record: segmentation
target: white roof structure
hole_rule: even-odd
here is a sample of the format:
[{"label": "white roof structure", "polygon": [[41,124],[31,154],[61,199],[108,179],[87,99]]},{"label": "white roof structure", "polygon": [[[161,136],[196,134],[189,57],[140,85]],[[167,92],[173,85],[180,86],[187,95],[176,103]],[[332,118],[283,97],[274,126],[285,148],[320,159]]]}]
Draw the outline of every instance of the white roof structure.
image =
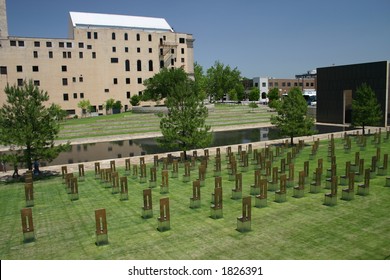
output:
[{"label": "white roof structure", "polygon": [[164,31],[168,31],[173,32],[173,30],[164,18],[143,17],[135,16],[122,15],[104,14],[92,13],[74,12],[70,12],[71,23],[73,27],[106,27],[127,28],[142,29]]}]

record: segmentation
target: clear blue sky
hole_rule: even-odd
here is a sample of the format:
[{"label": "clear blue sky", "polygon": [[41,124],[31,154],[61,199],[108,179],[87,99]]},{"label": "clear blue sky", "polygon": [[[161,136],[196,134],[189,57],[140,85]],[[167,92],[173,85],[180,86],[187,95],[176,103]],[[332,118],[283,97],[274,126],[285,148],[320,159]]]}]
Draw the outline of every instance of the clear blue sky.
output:
[{"label": "clear blue sky", "polygon": [[287,78],[320,67],[385,60],[390,60],[390,0],[310,0],[272,0],[267,1],[259,0],[166,0],[7,0],[9,34],[16,36],[59,38],[66,38],[68,33],[68,11],[122,14],[165,18],[176,31],[193,34],[195,39],[195,60],[206,69],[213,65],[216,60],[239,69],[243,76],[250,78],[260,76]]}]

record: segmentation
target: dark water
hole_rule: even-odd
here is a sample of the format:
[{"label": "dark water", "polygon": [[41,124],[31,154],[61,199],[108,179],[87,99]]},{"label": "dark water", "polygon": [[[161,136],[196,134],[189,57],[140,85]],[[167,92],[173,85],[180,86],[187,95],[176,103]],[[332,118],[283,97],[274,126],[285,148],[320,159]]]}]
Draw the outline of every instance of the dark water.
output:
[{"label": "dark water", "polygon": [[[162,149],[157,143],[155,138],[143,138],[145,139],[128,140],[111,142],[91,143],[87,144],[73,145],[70,151],[60,154],[55,160],[50,163],[41,162],[41,166],[54,165],[103,160],[106,159],[121,158],[158,153],[171,152],[172,150]],[[230,131],[216,132],[213,133],[213,140],[210,147],[214,147],[255,142],[280,139],[277,129],[273,127],[268,127],[264,128],[248,129]],[[315,128],[319,134],[325,133],[340,132],[349,129],[342,127],[317,125]]]}]

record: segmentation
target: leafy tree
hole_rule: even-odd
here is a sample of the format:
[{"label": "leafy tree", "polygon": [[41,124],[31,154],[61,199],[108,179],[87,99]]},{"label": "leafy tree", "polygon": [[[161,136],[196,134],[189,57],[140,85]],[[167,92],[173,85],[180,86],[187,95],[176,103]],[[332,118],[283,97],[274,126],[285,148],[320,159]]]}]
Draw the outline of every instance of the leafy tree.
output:
[{"label": "leafy tree", "polygon": [[145,80],[144,85],[146,88],[143,93],[143,100],[149,100],[158,101],[162,99],[167,97],[170,92],[170,89],[176,85],[188,79],[187,73],[181,68],[167,69],[169,68],[162,68],[159,73],[155,74],[152,78]]},{"label": "leafy tree", "polygon": [[380,105],[377,100],[375,93],[370,86],[364,83],[356,89],[355,97],[352,101],[352,125],[357,126],[361,126],[363,135],[365,134],[365,126],[370,125],[374,126],[379,124],[382,118],[382,113]]},{"label": "leafy tree", "polygon": [[222,99],[225,93],[226,95],[231,89],[236,89],[237,85],[241,83],[240,78],[241,73],[237,68],[231,69],[231,66],[226,66],[217,60],[214,65],[207,70],[207,91],[209,98],[213,101]]},{"label": "leafy tree", "polygon": [[59,113],[58,106],[52,104],[50,107],[45,107],[44,103],[48,101],[49,97],[48,93],[41,90],[30,80],[27,84],[25,81],[23,86],[8,86],[4,89],[6,96],[6,102],[0,109],[0,143],[10,147],[10,152],[14,161],[18,161],[26,164],[28,169],[32,170],[33,162],[41,160],[46,160],[50,161],[57,157],[59,153],[67,149],[70,144],[54,146],[54,142],[59,132]]},{"label": "leafy tree", "polygon": [[207,146],[210,144],[211,140],[210,126],[206,125],[205,122],[208,115],[208,111],[204,104],[200,94],[196,91],[198,88],[195,82],[187,78],[186,80],[174,85],[169,88],[169,93],[166,99],[166,103],[168,110],[167,114],[161,116],[160,127],[163,137],[158,140],[161,145],[168,148],[178,148],[184,152],[186,159],[187,157],[186,151],[195,148],[202,148]]},{"label": "leafy tree", "polygon": [[237,101],[239,100],[237,95],[237,91],[234,89],[230,89],[232,90],[229,90],[228,94],[229,100],[233,101]]},{"label": "leafy tree", "polygon": [[270,89],[267,96],[268,98],[269,107],[272,108],[276,108],[278,104],[279,98],[279,92],[278,88],[273,88],[271,89]]},{"label": "leafy tree", "polygon": [[207,82],[206,76],[204,74],[203,67],[197,63],[195,61],[194,65],[194,69],[195,85],[197,87],[196,91],[199,92],[199,96],[202,100],[206,98],[207,96],[206,92]]},{"label": "leafy tree", "polygon": [[130,104],[133,106],[138,106],[140,104],[141,98],[139,95],[134,95],[132,96],[131,96],[130,100]]},{"label": "leafy tree", "polygon": [[79,102],[77,106],[80,108],[81,108],[82,112],[82,116],[86,117],[87,112],[90,113],[91,111],[91,104],[89,100],[85,100],[85,99]]},{"label": "leafy tree", "polygon": [[245,89],[242,83],[241,82],[237,84],[236,83],[235,90],[237,94],[237,100],[240,101],[244,100],[245,98]]},{"label": "leafy tree", "polygon": [[307,116],[307,109],[308,105],[302,94],[301,90],[298,88],[293,88],[289,91],[288,95],[281,100],[279,106],[276,107],[277,115],[271,116],[271,123],[276,126],[279,130],[281,135],[289,136],[291,145],[293,145],[293,138],[297,136],[312,135],[315,131],[313,130],[314,122],[313,118]]},{"label": "leafy tree", "polygon": [[106,110],[107,115],[111,110],[111,113],[115,103],[115,100],[112,98],[111,98],[107,100],[106,101],[104,105]]},{"label": "leafy tree", "polygon": [[249,93],[249,101],[258,101],[260,97],[260,90],[257,88],[255,87],[251,89]]}]

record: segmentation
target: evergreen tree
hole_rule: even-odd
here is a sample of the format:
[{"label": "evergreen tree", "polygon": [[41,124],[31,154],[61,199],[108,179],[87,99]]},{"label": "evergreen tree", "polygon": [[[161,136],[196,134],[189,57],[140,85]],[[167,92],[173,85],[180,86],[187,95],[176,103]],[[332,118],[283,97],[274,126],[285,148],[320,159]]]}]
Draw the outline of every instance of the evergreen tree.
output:
[{"label": "evergreen tree", "polygon": [[208,112],[199,93],[196,91],[197,87],[194,81],[188,79],[173,86],[169,89],[169,93],[166,99],[166,103],[168,110],[167,114],[161,116],[160,127],[163,137],[158,140],[161,145],[168,148],[177,148],[185,153],[185,158],[187,158],[186,152],[190,149],[207,147],[211,142],[212,136],[210,132],[210,126],[206,125],[205,122],[208,115]]},{"label": "evergreen tree", "polygon": [[314,133],[313,127],[314,125],[314,120],[310,117],[307,116],[307,109],[308,105],[302,94],[301,90],[298,88],[292,88],[288,94],[281,100],[276,108],[277,115],[271,117],[271,123],[276,126],[279,130],[281,135],[285,136],[289,136],[291,145],[293,145],[293,138],[298,136],[311,135]]},{"label": "evergreen tree", "polygon": [[41,160],[46,160],[50,161],[57,157],[60,152],[68,148],[69,144],[55,146],[54,142],[59,132],[59,122],[61,110],[59,110],[57,105],[53,104],[49,107],[45,107],[44,103],[48,101],[49,97],[47,92],[41,91],[31,80],[27,83],[25,81],[23,86],[8,86],[5,88],[6,102],[0,110],[0,143],[10,147],[10,150],[12,161],[19,161],[19,163],[25,163],[28,169],[32,170],[33,162]]},{"label": "evergreen tree", "polygon": [[378,102],[375,94],[371,87],[364,83],[359,87],[357,89],[354,98],[352,101],[352,126],[361,126],[363,135],[365,134],[365,126],[370,125],[374,126],[379,125],[382,118],[382,113],[380,105]]}]

